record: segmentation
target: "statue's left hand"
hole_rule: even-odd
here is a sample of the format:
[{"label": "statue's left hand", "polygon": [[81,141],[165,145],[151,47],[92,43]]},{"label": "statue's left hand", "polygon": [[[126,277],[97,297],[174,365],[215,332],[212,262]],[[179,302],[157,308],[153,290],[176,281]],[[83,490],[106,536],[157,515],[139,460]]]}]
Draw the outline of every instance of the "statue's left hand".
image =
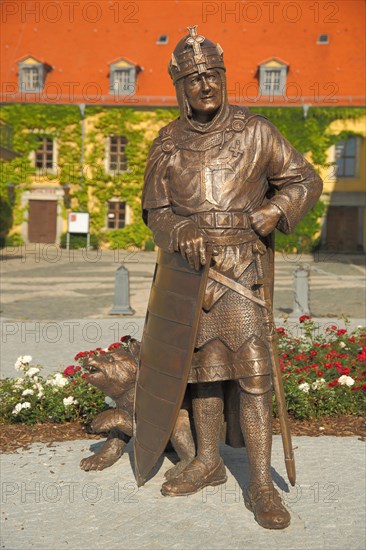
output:
[{"label": "statue's left hand", "polygon": [[264,237],[271,233],[275,228],[282,214],[279,208],[275,204],[269,203],[264,206],[260,208],[255,211],[249,216],[251,223],[252,227],[256,233]]}]

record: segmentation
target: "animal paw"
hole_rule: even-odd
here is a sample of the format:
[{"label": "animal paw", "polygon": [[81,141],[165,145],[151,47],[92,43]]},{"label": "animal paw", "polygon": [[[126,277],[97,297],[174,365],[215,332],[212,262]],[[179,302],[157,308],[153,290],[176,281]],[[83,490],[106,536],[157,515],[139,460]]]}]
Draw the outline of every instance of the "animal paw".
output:
[{"label": "animal paw", "polygon": [[86,471],[95,470],[102,470],[111,466],[119,459],[121,455],[117,456],[108,456],[95,454],[89,457],[85,458],[81,460],[80,465],[81,469]]}]

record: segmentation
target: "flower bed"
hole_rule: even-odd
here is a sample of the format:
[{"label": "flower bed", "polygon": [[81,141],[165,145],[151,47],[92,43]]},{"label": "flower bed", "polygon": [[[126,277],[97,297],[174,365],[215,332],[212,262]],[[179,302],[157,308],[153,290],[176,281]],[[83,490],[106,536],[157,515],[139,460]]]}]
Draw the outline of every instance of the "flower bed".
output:
[{"label": "flower bed", "polygon": [[[301,316],[298,323],[292,328],[285,322],[283,327],[277,328],[279,339],[278,346],[288,411],[295,419],[309,419],[332,415],[353,415],[360,416],[364,414],[366,401],[366,327],[360,327],[350,332],[346,329],[340,329],[335,325],[328,326],[323,332],[312,320],[309,316]],[[41,366],[31,366],[31,356],[22,356],[16,361],[15,368],[21,376],[13,379],[8,378],[0,382],[0,396],[1,400],[0,423],[19,423],[30,424],[50,422],[91,421],[97,413],[107,408],[111,401],[99,390],[88,383],[87,374],[80,365],[70,365],[61,372],[52,375],[44,379],[41,374]],[[78,353],[74,359],[83,365],[88,356],[108,352],[99,348],[91,351]],[[112,349],[120,345],[126,346],[129,337],[124,336],[121,343],[114,343],[108,349]],[[276,415],[276,404],[274,410]]]},{"label": "flower bed", "polygon": [[104,394],[89,384],[86,379],[86,375],[80,366],[68,366],[63,373],[57,373],[44,379],[41,374],[42,366],[30,366],[31,356],[18,357],[15,367],[22,376],[14,379],[7,378],[1,382],[0,387],[1,406],[0,413],[0,423],[19,423],[31,424],[48,422],[91,421],[96,414],[107,407]]},{"label": "flower bed", "polygon": [[312,320],[310,316],[304,315],[299,318],[300,324],[290,328],[285,322],[283,327],[278,327],[280,364],[286,396],[287,410],[297,419],[319,418],[328,415],[363,415],[365,411],[366,397],[366,327],[359,327],[351,332],[346,329],[340,329],[335,325],[330,325],[322,330]]}]

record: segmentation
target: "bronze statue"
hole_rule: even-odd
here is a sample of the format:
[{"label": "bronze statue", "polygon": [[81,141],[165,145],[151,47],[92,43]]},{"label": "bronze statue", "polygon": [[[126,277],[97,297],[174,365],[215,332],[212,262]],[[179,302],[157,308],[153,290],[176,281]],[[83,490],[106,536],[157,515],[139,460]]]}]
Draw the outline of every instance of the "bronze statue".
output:
[{"label": "bronze statue", "polygon": [[315,204],[321,193],[322,183],[314,169],[286,140],[266,118],[249,112],[247,108],[228,105],[223,49],[199,34],[195,26],[188,28],[189,34],[177,44],[168,68],[175,86],[181,117],[162,129],[151,147],[145,175],[145,183],[142,200],[143,218],[152,231],[159,252],[143,335],[135,404],[135,473],[138,483],[142,485],[165,446],[175,423],[187,383],[192,383],[192,406],[197,439],[197,454],[182,472],[163,484],[162,493],[167,496],[190,495],[207,486],[226,483],[225,467],[219,453],[220,428],[225,407],[229,443],[240,444],[232,424],[239,423],[245,441],[250,469],[250,480],[245,502],[264,528],[281,529],[289,525],[290,517],[273,485],[270,469],[271,451],[272,383],[281,409],[286,463],[291,484],[295,479],[291,442],[286,423],[282,389],[274,343],[275,333],[272,309],[273,263],[273,233],[276,228],[288,234]]},{"label": "bronze statue", "polygon": [[[91,433],[108,434],[107,439],[97,453],[81,460],[80,466],[84,471],[97,470],[102,470],[111,466],[122,456],[126,445],[132,437],[133,429],[133,409],[135,388],[140,350],[140,343],[134,339],[129,339],[127,351],[123,345],[101,355],[90,357],[83,360],[83,368],[88,372],[87,380],[114,400],[117,408],[111,408],[98,414],[91,423],[89,429]],[[171,436],[171,442],[179,458],[179,462],[164,474],[167,479],[179,473],[194,458],[196,449],[191,428],[191,411],[189,391],[188,390],[185,399],[179,412],[175,427]]]}]

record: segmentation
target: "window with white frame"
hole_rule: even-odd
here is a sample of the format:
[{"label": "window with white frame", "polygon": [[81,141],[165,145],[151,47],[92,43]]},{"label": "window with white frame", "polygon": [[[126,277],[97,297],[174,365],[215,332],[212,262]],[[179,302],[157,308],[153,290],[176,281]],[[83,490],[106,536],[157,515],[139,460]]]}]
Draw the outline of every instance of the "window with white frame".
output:
[{"label": "window with white frame", "polygon": [[136,67],[130,63],[122,59],[110,65],[110,92],[117,95],[126,95],[135,93],[136,77]]},{"label": "window with white frame", "polygon": [[268,95],[273,94],[278,94],[280,91],[280,84],[281,70],[276,69],[272,69],[270,70],[266,70],[265,72],[264,85],[264,89],[267,94],[268,92]]},{"label": "window with white frame", "polygon": [[109,229],[120,229],[126,226],[126,202],[122,201],[112,200],[108,202],[107,227]]},{"label": "window with white frame", "polygon": [[348,139],[339,141],[335,146],[336,175],[337,178],[344,177],[355,177],[357,174],[357,136],[353,136]]},{"label": "window with white frame", "polygon": [[259,66],[259,85],[261,94],[270,96],[281,95],[285,92],[287,71],[287,65],[274,59],[263,63]]},{"label": "window with white frame", "polygon": [[44,80],[44,65],[33,58],[29,57],[19,63],[19,88],[21,92],[37,92],[43,90]]}]

